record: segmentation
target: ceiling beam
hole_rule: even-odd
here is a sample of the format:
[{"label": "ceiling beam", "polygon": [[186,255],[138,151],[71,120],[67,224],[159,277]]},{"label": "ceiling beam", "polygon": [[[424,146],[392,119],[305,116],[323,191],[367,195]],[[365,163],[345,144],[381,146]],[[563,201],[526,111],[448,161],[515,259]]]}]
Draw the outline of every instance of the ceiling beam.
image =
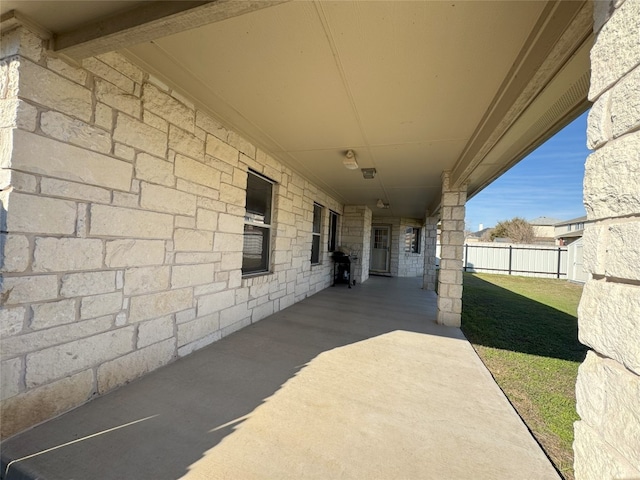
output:
[{"label": "ceiling beam", "polygon": [[282,3],[289,0],[215,0],[211,1],[156,1],[144,2],[130,9],[82,26],[74,30],[55,35],[53,39],[53,50],[78,60],[145,42],[234,17]]},{"label": "ceiling beam", "polygon": [[549,1],[536,26],[523,47],[519,56],[457,162],[452,172],[451,179],[452,185],[457,186],[467,181],[488,154],[568,60],[588,39],[592,29],[592,9],[591,2],[581,2]]}]

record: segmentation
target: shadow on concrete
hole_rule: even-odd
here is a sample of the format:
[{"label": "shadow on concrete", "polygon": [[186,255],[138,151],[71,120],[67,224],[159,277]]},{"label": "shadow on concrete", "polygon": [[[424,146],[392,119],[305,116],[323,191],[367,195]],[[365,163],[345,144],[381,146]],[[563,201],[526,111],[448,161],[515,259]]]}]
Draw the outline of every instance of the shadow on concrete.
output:
[{"label": "shadow on concrete", "polygon": [[464,274],[462,330],[471,343],[517,352],[578,362],[583,362],[587,348],[578,341],[578,332],[577,317],[518,294],[482,279],[472,274]]},{"label": "shadow on concrete", "polygon": [[[242,424],[245,418],[318,355],[333,349],[398,330],[462,339],[460,330],[434,325],[436,294],[421,290],[418,279],[374,278],[350,290],[343,286],[328,288],[309,298],[138,380],[60,417],[10,439],[2,444],[2,478],[9,480],[27,478],[60,479],[144,479],[165,480],[179,478],[187,474],[190,466]],[[8,462],[21,459],[8,467]]]}]

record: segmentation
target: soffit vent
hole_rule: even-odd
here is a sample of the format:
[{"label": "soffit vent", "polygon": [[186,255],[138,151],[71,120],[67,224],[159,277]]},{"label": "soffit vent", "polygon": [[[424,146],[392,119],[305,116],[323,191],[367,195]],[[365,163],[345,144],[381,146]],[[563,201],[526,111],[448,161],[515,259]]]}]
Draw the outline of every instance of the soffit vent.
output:
[{"label": "soffit vent", "polygon": [[377,172],[375,168],[363,168],[361,169],[364,180],[365,179],[373,179],[375,176]]},{"label": "soffit vent", "polygon": [[540,131],[548,128],[587,98],[589,87],[590,72],[587,71],[574,83],[567,89],[563,95],[559,97],[543,116],[539,118],[530,130],[535,131]]}]

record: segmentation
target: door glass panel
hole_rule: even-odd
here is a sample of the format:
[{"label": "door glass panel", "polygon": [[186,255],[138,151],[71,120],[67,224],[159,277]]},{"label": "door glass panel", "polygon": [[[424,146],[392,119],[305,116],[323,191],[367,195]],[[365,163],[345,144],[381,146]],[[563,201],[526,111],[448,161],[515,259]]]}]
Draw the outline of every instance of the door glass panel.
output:
[{"label": "door glass panel", "polygon": [[378,249],[387,248],[387,244],[388,240],[387,231],[386,229],[375,229],[374,238],[374,248]]}]

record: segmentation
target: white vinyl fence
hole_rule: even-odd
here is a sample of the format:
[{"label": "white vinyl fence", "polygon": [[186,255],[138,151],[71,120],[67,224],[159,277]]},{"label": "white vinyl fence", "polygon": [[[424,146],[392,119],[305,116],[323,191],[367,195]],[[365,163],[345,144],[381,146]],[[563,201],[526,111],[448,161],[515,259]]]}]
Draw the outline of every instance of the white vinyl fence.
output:
[{"label": "white vinyl fence", "polygon": [[464,251],[463,264],[465,272],[483,272],[546,278],[560,278],[567,279],[567,264],[568,256],[567,247],[539,245],[489,243],[471,243],[464,245]]},{"label": "white vinyl fence", "polygon": [[583,260],[583,239],[581,238],[568,245],[567,275],[569,280],[581,283],[586,283],[588,276],[584,269]]}]

